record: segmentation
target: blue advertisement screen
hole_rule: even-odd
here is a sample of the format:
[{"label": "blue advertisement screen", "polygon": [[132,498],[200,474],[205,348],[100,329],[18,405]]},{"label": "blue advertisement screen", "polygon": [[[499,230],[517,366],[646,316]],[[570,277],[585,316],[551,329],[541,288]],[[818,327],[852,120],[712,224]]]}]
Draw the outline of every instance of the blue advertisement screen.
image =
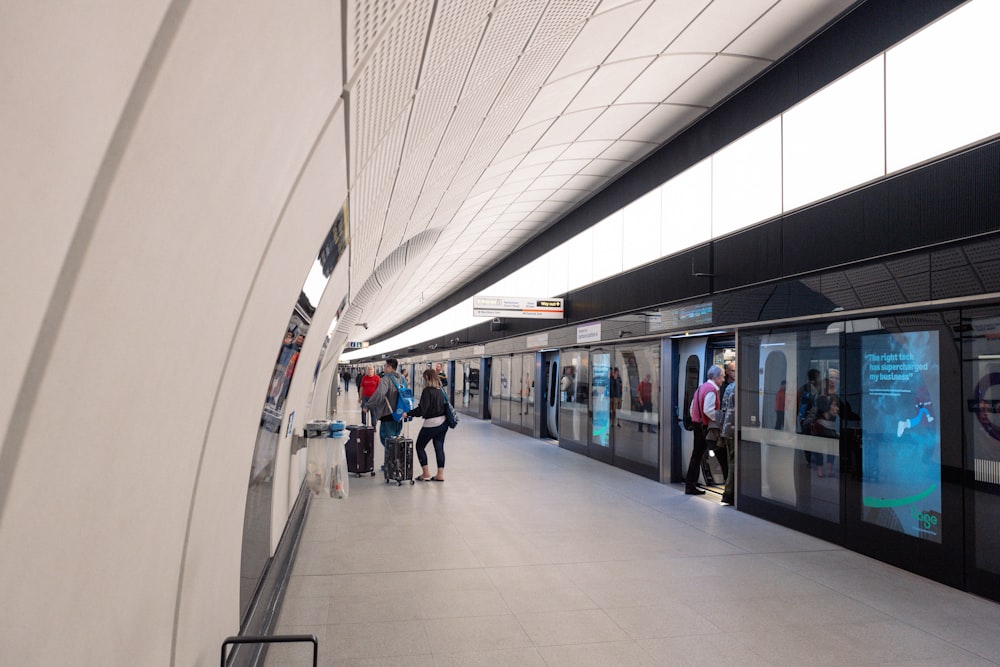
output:
[{"label": "blue advertisement screen", "polygon": [[940,404],[940,374],[938,333],[932,331],[867,336],[862,339],[863,486],[863,521],[940,544],[944,518],[941,514],[941,436],[937,408]]},{"label": "blue advertisement screen", "polygon": [[592,444],[604,447],[609,447],[610,410],[609,383],[610,379],[611,357],[610,353],[593,353],[592,358],[592,382],[591,387],[593,400],[592,407],[593,413]]}]

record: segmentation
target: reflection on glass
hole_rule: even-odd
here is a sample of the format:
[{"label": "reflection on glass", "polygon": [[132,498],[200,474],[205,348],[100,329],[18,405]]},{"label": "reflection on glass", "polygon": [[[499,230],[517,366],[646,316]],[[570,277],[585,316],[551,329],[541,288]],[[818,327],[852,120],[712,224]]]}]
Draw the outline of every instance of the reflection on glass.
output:
[{"label": "reflection on glass", "polygon": [[480,370],[478,366],[478,360],[468,363],[467,366],[468,378],[467,382],[468,396],[468,403],[467,407],[474,412],[478,411],[481,399]]},{"label": "reflection on glass", "polygon": [[490,402],[488,407],[494,421],[500,421],[501,415],[501,406],[500,393],[501,383],[500,379],[501,375],[501,357],[491,358],[491,379],[489,388]]},{"label": "reflection on glass", "polygon": [[292,308],[292,312],[280,345],[266,394],[252,460],[244,521],[240,594],[241,617],[245,613],[269,558],[271,538],[271,511],[274,469],[286,399],[298,365],[298,359],[320,298],[324,292],[329,278],[347,248],[347,230],[343,210],[332,225],[311,268],[298,299]]},{"label": "reflection on glass", "polygon": [[520,396],[521,414],[520,423],[523,431],[532,429],[532,416],[534,412],[535,394],[534,379],[533,374],[535,361],[534,354],[521,355],[521,368],[519,386]]},{"label": "reflection on glass", "polygon": [[981,317],[968,320],[961,329],[968,332],[963,337],[965,366],[963,370],[965,390],[967,449],[970,453],[966,466],[974,475],[975,567],[1000,575],[1000,532],[995,529],[1000,523],[1000,318],[989,312],[990,317]]},{"label": "reflection on glass", "polygon": [[559,428],[560,440],[574,443],[585,447],[589,441],[588,433],[589,419],[588,411],[589,401],[589,355],[586,350],[572,349],[561,352],[562,374],[560,381]]},{"label": "reflection on glass", "polygon": [[[642,464],[658,469],[659,457],[659,413],[657,407],[659,403],[659,390],[654,381],[660,375],[660,350],[659,343],[616,348],[612,376],[612,387],[617,379],[620,384],[620,405],[615,411],[612,428],[615,460],[623,459]],[[618,391],[613,388],[612,397]]]},{"label": "reflection on glass", "polygon": [[759,370],[746,376],[756,380],[738,388],[741,446],[747,442],[759,443],[759,469],[740,468],[739,474],[759,477],[742,486],[742,493],[830,521],[839,522],[841,501],[839,480],[840,433],[853,438],[858,431],[857,416],[840,392],[841,345],[839,333],[830,333],[825,328],[760,335],[748,334],[740,338],[739,357]]}]

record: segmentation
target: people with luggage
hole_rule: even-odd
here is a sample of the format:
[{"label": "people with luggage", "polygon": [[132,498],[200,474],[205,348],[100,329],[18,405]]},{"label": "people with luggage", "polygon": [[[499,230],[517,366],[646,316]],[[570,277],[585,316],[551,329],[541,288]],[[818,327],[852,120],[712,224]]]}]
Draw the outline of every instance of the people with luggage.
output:
[{"label": "people with luggage", "polygon": [[[395,358],[388,358],[385,363],[385,370],[375,390],[368,400],[367,407],[372,416],[372,423],[379,422],[379,438],[384,450],[388,439],[398,436],[402,430],[402,422],[394,420],[393,414],[398,398],[398,387],[406,382],[397,372],[398,362]],[[385,469],[384,463],[381,469]]]},{"label": "people with luggage", "polygon": [[[429,368],[422,373],[425,384],[417,407],[403,416],[422,417],[424,421],[417,437],[415,448],[423,472],[417,481],[428,481],[443,482],[445,465],[444,443],[448,428],[445,415],[447,398],[441,385],[439,375],[436,370]],[[437,470],[435,477],[430,475],[426,445],[433,440]]]},{"label": "people with luggage", "polygon": [[361,413],[362,425],[367,425],[368,405],[370,398],[379,386],[380,379],[375,373],[374,366],[368,366],[363,376],[359,373],[360,382],[359,385],[359,405],[361,409]]}]

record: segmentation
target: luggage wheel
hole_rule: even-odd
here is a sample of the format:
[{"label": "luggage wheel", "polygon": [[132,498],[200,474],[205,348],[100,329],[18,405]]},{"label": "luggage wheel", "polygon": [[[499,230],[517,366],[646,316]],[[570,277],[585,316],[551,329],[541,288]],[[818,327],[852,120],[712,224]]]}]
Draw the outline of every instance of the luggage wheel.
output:
[{"label": "luggage wheel", "polygon": [[[372,477],[374,477],[376,473],[375,473],[374,469],[373,471],[370,472],[372,473],[370,473]],[[359,473],[359,477],[361,476]]]}]

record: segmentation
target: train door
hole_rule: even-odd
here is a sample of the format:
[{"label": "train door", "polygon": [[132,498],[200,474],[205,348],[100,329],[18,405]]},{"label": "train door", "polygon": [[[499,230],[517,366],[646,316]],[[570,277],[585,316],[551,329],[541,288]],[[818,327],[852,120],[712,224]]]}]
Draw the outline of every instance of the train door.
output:
[{"label": "train door", "polygon": [[541,439],[558,440],[559,436],[558,429],[558,408],[560,372],[559,355],[557,351],[542,352],[543,380],[541,391],[540,409],[542,410],[541,420]]},{"label": "train door", "polygon": [[562,351],[560,357],[559,404],[559,442],[560,446],[582,454],[588,454],[589,404],[589,362],[590,356],[588,350],[580,348],[571,348]]},{"label": "train door", "polygon": [[[680,339],[677,344],[679,359],[677,379],[677,392],[680,402],[675,409],[682,427],[679,431],[680,435],[680,467],[674,476],[674,481],[681,481],[688,468],[694,445],[694,434],[690,427],[690,418],[688,408],[699,386],[706,381],[708,369],[715,364],[723,368],[728,361],[735,362],[735,343],[731,337],[720,338],[695,337]],[[716,456],[716,451],[710,448],[701,464],[699,484],[708,490],[721,494],[725,483],[727,463]]]}]

